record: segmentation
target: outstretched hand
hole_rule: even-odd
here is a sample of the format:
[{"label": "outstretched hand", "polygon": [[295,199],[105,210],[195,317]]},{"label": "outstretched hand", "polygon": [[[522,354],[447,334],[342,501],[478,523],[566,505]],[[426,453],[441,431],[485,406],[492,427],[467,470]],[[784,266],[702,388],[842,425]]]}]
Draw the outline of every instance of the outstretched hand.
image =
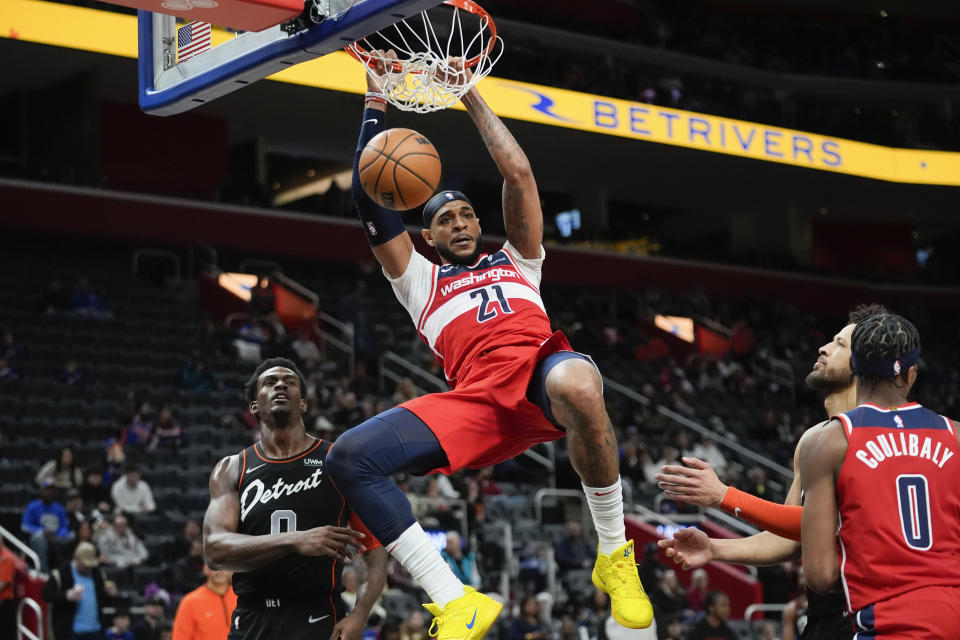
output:
[{"label": "outstretched hand", "polygon": [[352,556],[350,548],[359,548],[365,535],[349,528],[329,526],[324,526],[294,533],[297,537],[294,543],[294,548],[297,553],[308,556],[328,556],[336,558],[342,561]]},{"label": "outstretched hand", "polygon": [[661,473],[655,474],[655,478],[667,498],[704,507],[720,508],[728,487],[721,482],[711,465],[697,458],[683,457],[682,461],[689,466],[669,465],[663,465]]},{"label": "outstretched hand", "polygon": [[676,531],[672,539],[662,539],[658,541],[658,546],[665,550],[665,554],[685,570],[702,567],[715,558],[707,534],[701,530],[694,527],[687,527]]}]

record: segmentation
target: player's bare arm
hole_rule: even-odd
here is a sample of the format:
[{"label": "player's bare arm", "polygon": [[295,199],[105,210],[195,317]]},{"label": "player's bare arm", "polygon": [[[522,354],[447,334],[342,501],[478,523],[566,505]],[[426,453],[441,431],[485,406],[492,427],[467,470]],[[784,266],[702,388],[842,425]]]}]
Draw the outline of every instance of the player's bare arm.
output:
[{"label": "player's bare arm", "polygon": [[363,560],[366,567],[366,580],[362,594],[357,600],[352,611],[335,625],[330,640],[360,640],[363,636],[363,632],[371,611],[377,600],[383,592],[386,585],[386,581],[388,554],[381,545],[363,554]]},{"label": "player's bare arm", "polygon": [[254,536],[237,533],[240,514],[240,502],[237,488],[240,463],[237,454],[222,459],[213,470],[209,482],[211,500],[204,517],[203,530],[204,555],[207,563],[215,570],[246,571],[254,570],[291,553],[313,556],[325,555],[344,560],[350,555],[349,546],[358,546],[364,535],[348,528],[325,526],[304,531]]},{"label": "player's bare arm", "polygon": [[[391,278],[396,278],[404,274],[414,248],[408,233],[404,232],[384,243],[371,247],[374,256]],[[364,105],[365,112],[372,110],[385,114],[387,110],[386,104],[379,101],[367,99]],[[367,91],[373,93],[379,93],[379,88],[369,73],[366,73]],[[384,62],[377,56],[377,67],[374,71],[379,74],[384,74]],[[396,54],[392,50],[383,55],[388,59],[396,59]]]},{"label": "player's bare arm", "polygon": [[543,219],[537,186],[528,158],[509,130],[490,108],[474,86],[462,99],[463,103],[477,128],[487,149],[504,179],[502,197],[503,214],[507,238],[524,258],[539,258],[543,234]]},{"label": "player's bare arm", "polygon": [[829,591],[839,579],[839,560],[836,549],[836,538],[838,521],[836,495],[836,479],[846,453],[847,443],[841,422],[833,420],[812,437],[805,440],[799,448],[798,455],[805,501],[802,522],[802,545],[805,576],[808,587],[814,591],[823,592]]}]

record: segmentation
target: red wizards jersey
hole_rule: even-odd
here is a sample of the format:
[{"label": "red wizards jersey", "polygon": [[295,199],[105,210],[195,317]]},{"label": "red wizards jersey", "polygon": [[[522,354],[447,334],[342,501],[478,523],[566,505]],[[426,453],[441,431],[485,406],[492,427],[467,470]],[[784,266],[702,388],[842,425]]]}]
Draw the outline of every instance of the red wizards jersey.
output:
[{"label": "red wizards jersey", "polygon": [[395,293],[416,325],[418,333],[441,361],[448,381],[455,388],[462,371],[480,354],[505,346],[539,346],[551,336],[551,328],[539,290],[542,263],[546,254],[541,246],[539,258],[525,259],[508,241],[499,251],[481,256],[475,264],[469,266],[450,264],[436,265],[414,250],[407,267],[401,276],[390,281]]},{"label": "red wizards jersey", "polygon": [[837,499],[840,516],[839,541],[841,560],[841,578],[850,612],[854,614],[872,604],[915,590],[933,586],[960,586],[960,460],[957,435],[950,420],[914,403],[886,410],[867,403],[836,417],[843,423],[848,441],[848,449],[837,479]]}]

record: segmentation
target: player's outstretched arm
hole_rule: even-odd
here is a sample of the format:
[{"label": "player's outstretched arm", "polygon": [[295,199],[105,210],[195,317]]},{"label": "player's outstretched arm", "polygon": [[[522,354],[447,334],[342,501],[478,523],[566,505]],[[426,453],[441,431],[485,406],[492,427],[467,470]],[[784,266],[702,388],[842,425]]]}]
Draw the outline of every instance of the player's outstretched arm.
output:
[{"label": "player's outstretched arm", "polygon": [[821,593],[830,590],[839,579],[839,560],[836,549],[836,540],[838,520],[838,511],[836,499],[836,478],[846,452],[847,442],[840,421],[834,420],[812,437],[805,439],[798,448],[798,456],[805,502],[802,519],[802,542],[804,573],[808,587]]},{"label": "player's outstretched arm", "polygon": [[[386,101],[372,94],[379,94],[379,89],[367,73],[368,92],[365,100],[362,125],[353,165],[352,195],[366,235],[374,256],[392,278],[400,277],[405,271],[414,247],[401,217],[399,213],[380,207],[366,194],[360,182],[358,162],[363,149],[370,140],[385,129],[386,111]],[[388,59],[396,57],[392,50],[385,54]],[[382,74],[384,64],[381,60],[377,71]]]},{"label": "player's outstretched arm", "polygon": [[671,559],[685,570],[699,568],[712,561],[717,561],[756,566],[771,565],[798,558],[800,553],[800,545],[792,540],[785,539],[768,532],[764,532],[745,538],[721,539],[709,538],[704,531],[694,528],[686,528],[676,531],[673,538],[659,540],[658,545]]},{"label": "player's outstretched arm", "polygon": [[667,498],[704,507],[720,508],[738,517],[779,536],[799,541],[802,509],[799,505],[799,484],[793,483],[786,504],[781,505],[764,500],[723,484],[709,464],[696,458],[683,457],[683,462],[690,466],[665,465],[655,478]]},{"label": "player's outstretched arm", "polygon": [[224,458],[217,464],[210,477],[209,484],[211,499],[204,518],[203,529],[204,556],[208,565],[215,570],[250,571],[291,553],[313,556],[325,555],[344,560],[350,555],[348,546],[358,546],[364,535],[348,528],[326,526],[303,531],[263,535],[248,535],[237,533],[241,506],[237,488],[240,463],[237,455]]},{"label": "player's outstretched arm", "polygon": [[476,126],[487,149],[504,179],[502,195],[503,214],[507,238],[524,258],[540,258],[543,233],[543,219],[537,185],[527,156],[505,125],[490,108],[474,85],[461,100]]}]

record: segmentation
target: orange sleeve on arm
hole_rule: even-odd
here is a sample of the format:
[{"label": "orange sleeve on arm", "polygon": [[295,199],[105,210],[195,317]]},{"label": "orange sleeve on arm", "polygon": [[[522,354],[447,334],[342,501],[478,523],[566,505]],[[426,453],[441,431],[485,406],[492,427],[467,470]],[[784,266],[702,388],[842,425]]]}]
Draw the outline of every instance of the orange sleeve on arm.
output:
[{"label": "orange sleeve on arm", "polygon": [[351,513],[348,520],[350,528],[351,528],[362,533],[366,536],[362,541],[363,548],[360,550],[363,554],[373,549],[381,546],[381,542],[373,535],[362,521],[357,517],[355,513]]},{"label": "orange sleeve on arm", "polygon": [[774,534],[799,542],[801,537],[802,507],[778,504],[765,500],[739,490],[729,486],[722,503],[723,510]]}]

